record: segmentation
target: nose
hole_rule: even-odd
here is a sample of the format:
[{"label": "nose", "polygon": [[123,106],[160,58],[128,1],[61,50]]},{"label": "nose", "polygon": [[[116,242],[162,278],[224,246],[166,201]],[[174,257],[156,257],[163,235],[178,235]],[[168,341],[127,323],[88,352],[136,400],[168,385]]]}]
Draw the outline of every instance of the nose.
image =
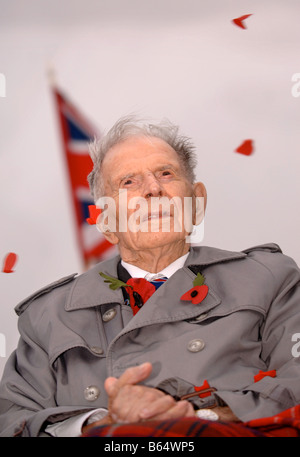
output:
[{"label": "nose", "polygon": [[149,173],[145,176],[144,181],[144,197],[146,198],[155,197],[159,197],[163,195],[163,191],[162,187],[160,183],[154,175]]}]

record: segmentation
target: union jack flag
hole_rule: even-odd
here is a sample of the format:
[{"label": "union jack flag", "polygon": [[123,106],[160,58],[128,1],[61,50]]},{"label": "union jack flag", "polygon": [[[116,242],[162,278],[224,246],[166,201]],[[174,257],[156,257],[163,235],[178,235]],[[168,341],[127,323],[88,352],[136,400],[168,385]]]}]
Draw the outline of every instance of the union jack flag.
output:
[{"label": "union jack flag", "polygon": [[94,139],[95,135],[97,136],[97,130],[91,124],[67,98],[54,86],[53,91],[58,114],[63,143],[64,155],[70,183],[71,197],[73,205],[77,239],[78,245],[82,258],[84,269],[99,261],[112,255],[115,247],[105,239],[103,235],[97,231],[96,227],[86,222],[90,215],[89,206],[94,204],[89,188],[87,177],[93,167],[93,164],[88,151],[88,143]]}]

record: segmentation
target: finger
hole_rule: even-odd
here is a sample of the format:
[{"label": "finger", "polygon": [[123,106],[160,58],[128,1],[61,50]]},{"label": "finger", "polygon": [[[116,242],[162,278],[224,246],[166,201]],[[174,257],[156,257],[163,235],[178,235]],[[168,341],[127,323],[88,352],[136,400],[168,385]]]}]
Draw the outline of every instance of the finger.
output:
[{"label": "finger", "polygon": [[147,420],[151,419],[152,420],[162,420],[175,419],[185,417],[195,416],[195,413],[193,407],[188,401],[184,400],[185,401],[180,401],[176,402],[174,406],[163,412],[154,416],[148,417]]},{"label": "finger", "polygon": [[195,416],[195,412],[193,406],[188,401],[184,400],[185,401],[179,401],[171,408],[167,411],[159,415],[155,416],[154,420],[162,420],[175,419],[185,417]]},{"label": "finger", "polygon": [[164,396],[156,400],[151,403],[148,403],[147,406],[140,411],[139,416],[142,419],[146,420],[156,416],[162,414],[167,411],[171,408],[175,406],[175,400],[169,395],[164,395]]},{"label": "finger", "polygon": [[144,407],[144,397],[142,394],[142,386],[136,385],[132,386],[128,384],[119,389],[114,397],[110,397],[110,412],[114,420],[118,422],[135,421],[135,416],[139,409],[139,404],[141,401]]},{"label": "finger", "polygon": [[141,365],[135,367],[131,367],[126,370],[114,384],[108,383],[110,391],[109,396],[115,396],[119,389],[125,385],[129,384],[132,385],[136,384],[142,381],[147,378],[150,374],[152,370],[152,364],[146,362]]},{"label": "finger", "polygon": [[[128,384],[121,388],[111,402],[110,407],[110,411],[114,420],[120,422],[132,422],[140,420],[139,412],[143,409],[157,401],[160,397],[165,397],[165,394],[155,389],[139,385],[132,386]],[[170,398],[173,403],[174,401],[171,396]]]},{"label": "finger", "polygon": [[104,383],[104,387],[109,397],[110,396],[111,396],[114,389],[114,386],[118,380],[117,378],[111,377],[107,377]]}]

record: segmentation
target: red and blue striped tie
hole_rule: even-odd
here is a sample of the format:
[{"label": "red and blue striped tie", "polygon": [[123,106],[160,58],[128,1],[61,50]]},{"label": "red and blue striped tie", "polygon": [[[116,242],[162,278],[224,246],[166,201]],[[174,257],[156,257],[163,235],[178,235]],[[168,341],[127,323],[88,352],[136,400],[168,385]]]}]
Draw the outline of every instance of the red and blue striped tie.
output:
[{"label": "red and blue striped tie", "polygon": [[166,282],[168,278],[164,276],[159,274],[155,275],[146,274],[145,279],[146,279],[155,286],[156,290],[165,282]]}]

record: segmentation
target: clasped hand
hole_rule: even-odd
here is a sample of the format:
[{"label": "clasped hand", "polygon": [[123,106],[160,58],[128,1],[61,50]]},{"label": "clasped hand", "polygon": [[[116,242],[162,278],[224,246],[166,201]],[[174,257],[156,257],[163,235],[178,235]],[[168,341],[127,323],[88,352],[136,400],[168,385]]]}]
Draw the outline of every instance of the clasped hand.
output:
[{"label": "clasped hand", "polygon": [[153,366],[147,362],[139,366],[129,368],[118,378],[110,377],[105,380],[104,386],[109,398],[108,407],[108,414],[103,419],[83,428],[84,433],[93,426],[109,424],[110,423],[122,423],[137,422],[147,420],[163,420],[182,417],[195,416],[195,412],[191,403],[185,400],[181,401],[177,401],[171,396],[164,393],[157,389],[138,384],[147,378],[150,374]]},{"label": "clasped hand", "polygon": [[[104,386],[109,398],[108,407],[108,414],[101,420],[84,427],[83,432],[88,431],[91,427],[115,423],[130,423],[148,420],[164,420],[181,418],[186,417],[195,417],[195,412],[191,403],[186,400],[177,401],[171,396],[157,389],[138,384],[148,378],[152,369],[152,365],[147,362],[139,366],[128,368],[119,378],[109,377],[105,380]],[[223,407],[215,407],[214,409],[218,414],[221,421],[233,421],[238,422],[239,420],[227,405]]]}]

